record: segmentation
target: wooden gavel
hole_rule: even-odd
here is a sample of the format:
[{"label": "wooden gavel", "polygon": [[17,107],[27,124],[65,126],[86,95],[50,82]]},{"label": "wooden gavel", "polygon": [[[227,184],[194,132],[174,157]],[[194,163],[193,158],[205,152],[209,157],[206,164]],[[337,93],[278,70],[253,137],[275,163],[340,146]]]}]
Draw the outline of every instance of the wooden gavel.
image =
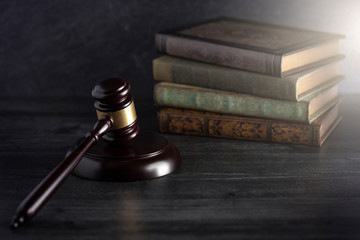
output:
[{"label": "wooden gavel", "polygon": [[10,226],[16,228],[33,218],[36,214],[69,175],[71,173],[77,176],[95,180],[108,181],[127,181],[149,179],[160,177],[169,174],[178,168],[181,164],[181,160],[179,152],[175,146],[165,138],[158,134],[151,132],[141,131],[137,123],[137,118],[134,103],[130,93],[130,84],[121,78],[111,78],[103,81],[94,87],[92,94],[95,100],[94,105],[96,109],[98,120],[92,131],[88,132],[78,143],[74,145],[66,155],[64,160],[23,200],[17,209]]}]

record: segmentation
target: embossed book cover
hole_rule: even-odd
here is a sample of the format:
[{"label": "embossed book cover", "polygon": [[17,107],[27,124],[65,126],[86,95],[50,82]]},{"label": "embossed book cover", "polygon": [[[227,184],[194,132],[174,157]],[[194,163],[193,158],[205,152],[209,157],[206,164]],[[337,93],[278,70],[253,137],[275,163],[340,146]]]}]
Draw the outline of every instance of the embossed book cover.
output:
[{"label": "embossed book cover", "polygon": [[173,108],[164,108],[158,111],[158,117],[159,131],[165,133],[204,136],[235,139],[257,141],[298,144],[321,146],[342,119],[339,115],[339,102],[319,118],[311,124],[306,124],[284,121],[280,121],[271,119],[253,118],[241,116],[226,115],[215,113]]}]

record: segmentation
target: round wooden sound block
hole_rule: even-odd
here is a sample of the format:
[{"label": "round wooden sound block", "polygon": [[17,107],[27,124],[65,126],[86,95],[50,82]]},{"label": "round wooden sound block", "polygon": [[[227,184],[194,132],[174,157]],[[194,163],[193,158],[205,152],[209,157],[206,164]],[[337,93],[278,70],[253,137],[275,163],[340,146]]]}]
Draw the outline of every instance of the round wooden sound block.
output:
[{"label": "round wooden sound block", "polygon": [[178,149],[164,137],[154,132],[141,131],[133,140],[124,143],[108,142],[100,138],[98,143],[90,148],[74,170],[73,174],[80,177],[94,180],[107,181],[131,181],[157,178],[168,174],[176,170],[181,164],[181,159]]}]

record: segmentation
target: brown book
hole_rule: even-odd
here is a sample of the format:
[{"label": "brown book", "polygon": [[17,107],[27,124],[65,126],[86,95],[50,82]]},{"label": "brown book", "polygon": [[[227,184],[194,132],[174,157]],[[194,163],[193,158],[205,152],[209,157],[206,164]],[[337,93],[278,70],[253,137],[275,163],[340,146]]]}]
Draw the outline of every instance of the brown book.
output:
[{"label": "brown book", "polygon": [[161,32],[156,34],[156,47],[159,52],[175,56],[241,69],[279,77],[286,76],[309,68],[317,66],[327,59],[338,55],[338,42],[342,35],[319,32],[255,22],[251,21],[228,18],[221,18],[173,30]]},{"label": "brown book", "polygon": [[158,111],[158,120],[160,132],[167,133],[204,136],[259,141],[297,144],[321,146],[341,120],[339,113],[339,103],[318,118],[318,119],[311,124],[306,124],[268,119],[243,117],[190,110],[171,108],[164,108]]}]

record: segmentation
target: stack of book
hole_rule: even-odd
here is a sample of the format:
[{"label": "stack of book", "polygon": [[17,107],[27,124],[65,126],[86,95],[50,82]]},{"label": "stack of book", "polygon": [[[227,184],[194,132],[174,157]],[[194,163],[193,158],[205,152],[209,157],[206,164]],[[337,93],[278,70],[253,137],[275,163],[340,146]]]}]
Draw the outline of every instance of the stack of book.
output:
[{"label": "stack of book", "polygon": [[229,18],[221,18],[173,30],[156,33],[156,46],[158,51],[167,55],[154,59],[153,64],[154,80],[159,81],[154,88],[154,102],[163,107],[158,113],[159,128],[161,132],[273,142],[302,144],[320,146],[340,121],[339,110],[340,97],[338,93],[338,84],[345,77],[338,75],[338,62],[345,57],[339,54],[338,47],[342,35],[305,30]]}]

